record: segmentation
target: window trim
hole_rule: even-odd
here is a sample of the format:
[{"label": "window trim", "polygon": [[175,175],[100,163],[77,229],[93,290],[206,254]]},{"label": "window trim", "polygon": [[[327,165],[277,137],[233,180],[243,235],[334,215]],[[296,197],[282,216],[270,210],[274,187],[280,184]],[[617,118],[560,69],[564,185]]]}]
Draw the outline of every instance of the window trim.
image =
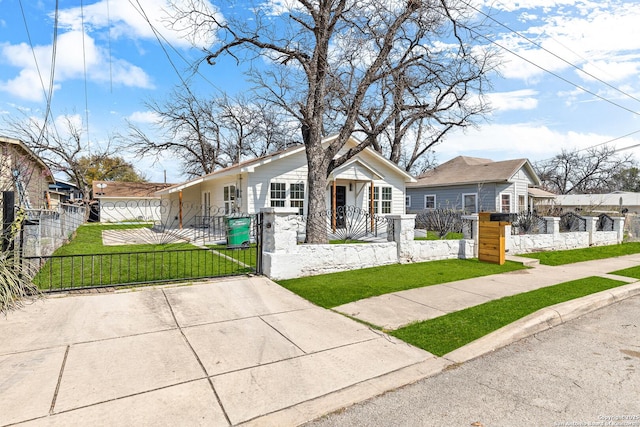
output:
[{"label": "window trim", "polygon": [[[432,210],[436,209],[437,203],[437,196],[434,194],[427,194],[425,195],[424,196],[424,209],[427,210]],[[433,207],[428,207],[427,204],[427,198],[433,198]]]},{"label": "window trim", "polygon": [[[513,197],[512,199],[512,194],[507,192],[501,192],[500,195],[500,212],[502,213],[511,213],[513,209],[512,207],[512,203]],[[504,197],[508,197],[508,211],[506,212],[504,210],[504,206],[503,199]]]},{"label": "window trim", "polygon": [[[299,214],[304,216],[305,199],[306,193],[305,182],[298,182],[294,183],[289,183],[289,201],[290,207],[299,209]],[[294,197],[294,193],[300,193],[300,189],[294,190],[293,187],[296,186],[302,186],[301,197]],[[301,206],[295,206],[298,202]]]},{"label": "window trim", "polygon": [[407,208],[411,208],[411,195],[406,195],[405,193],[405,207]]},{"label": "window trim", "polygon": [[[270,184],[269,197],[270,207],[285,207],[287,199],[287,182],[279,181],[271,181]],[[283,186],[282,188],[274,189],[274,185]],[[277,198],[274,197],[274,194],[282,196]],[[275,201],[278,204],[274,205]],[[276,194],[280,192],[282,194]]]},{"label": "window trim", "polygon": [[463,212],[466,208],[465,197],[469,196],[473,196],[475,204],[474,211],[469,213],[478,213],[478,193],[462,193],[462,206]]}]

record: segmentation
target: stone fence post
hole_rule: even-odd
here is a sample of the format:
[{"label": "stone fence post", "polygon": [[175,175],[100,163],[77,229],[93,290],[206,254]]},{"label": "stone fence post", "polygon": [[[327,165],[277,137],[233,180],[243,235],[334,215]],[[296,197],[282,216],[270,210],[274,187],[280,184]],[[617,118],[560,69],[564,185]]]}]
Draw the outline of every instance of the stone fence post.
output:
[{"label": "stone fence post", "polygon": [[412,256],[415,233],[415,214],[406,214],[402,215],[388,215],[387,218],[393,221],[393,239],[396,243],[397,247],[398,259],[399,262],[408,262],[412,260]]},{"label": "stone fence post", "polygon": [[585,217],[586,221],[586,230],[588,233],[589,238],[588,242],[589,246],[592,246],[595,242],[594,235],[597,231],[597,227],[598,217],[594,217],[588,216],[590,217]]},{"label": "stone fence post", "polygon": [[478,241],[479,227],[479,218],[478,214],[470,214],[468,215],[462,215],[463,225],[463,236],[470,236],[470,238],[474,240],[474,244],[473,257],[476,258],[478,257],[478,251],[479,245]]},{"label": "stone fence post", "polygon": [[560,232],[560,218],[558,217],[543,217],[543,218],[546,222],[546,233],[549,234],[559,234]]},{"label": "stone fence post", "polygon": [[275,256],[278,253],[291,253],[295,252],[297,245],[297,225],[290,218],[298,213],[298,209],[263,208],[259,211],[263,214],[263,221],[262,226],[263,230],[262,253],[262,271],[265,276],[271,277],[282,267],[275,264],[279,258]]},{"label": "stone fence post", "polygon": [[625,217],[613,217],[614,224],[613,226],[613,230],[617,232],[617,243],[622,243],[624,239],[624,229]]}]

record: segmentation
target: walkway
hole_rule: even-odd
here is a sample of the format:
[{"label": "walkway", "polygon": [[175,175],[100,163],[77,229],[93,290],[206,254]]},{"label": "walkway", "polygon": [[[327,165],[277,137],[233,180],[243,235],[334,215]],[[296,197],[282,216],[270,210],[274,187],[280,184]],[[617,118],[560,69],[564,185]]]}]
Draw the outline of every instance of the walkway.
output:
[{"label": "walkway", "polygon": [[414,322],[428,320],[448,313],[484,303],[488,301],[564,282],[592,276],[603,276],[630,283],[637,282],[637,279],[620,276],[614,276],[607,273],[630,267],[640,265],[640,254],[553,267],[540,265],[532,259],[520,257],[509,257],[509,259],[535,265],[532,269],[514,271],[507,273],[470,279],[438,285],[391,293],[346,304],[335,308],[336,311],[381,327],[388,330],[393,330]]}]

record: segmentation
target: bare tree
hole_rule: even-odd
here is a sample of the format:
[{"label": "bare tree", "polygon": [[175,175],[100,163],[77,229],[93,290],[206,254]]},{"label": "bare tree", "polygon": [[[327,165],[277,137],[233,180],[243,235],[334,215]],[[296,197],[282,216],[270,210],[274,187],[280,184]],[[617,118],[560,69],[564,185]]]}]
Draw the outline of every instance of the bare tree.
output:
[{"label": "bare tree", "polygon": [[[61,173],[80,190],[85,201],[89,200],[91,187],[87,177],[87,162],[82,160],[89,154],[89,147],[83,140],[83,134],[81,126],[74,120],[73,116],[66,115],[61,117],[61,125],[56,126],[50,123],[43,124],[35,118],[26,116],[19,119],[10,119],[5,121],[6,127],[5,131],[16,138],[21,140],[48,165],[52,173]],[[111,139],[101,147],[95,146],[91,147],[91,157],[95,159],[101,159],[110,157]]]},{"label": "bare tree", "polygon": [[154,126],[158,139],[152,136],[139,126],[129,122],[129,134],[124,137],[135,154],[141,157],[151,155],[157,158],[167,152],[181,160],[182,170],[187,176],[196,177],[247,159],[259,157],[282,148],[292,139],[293,129],[279,118],[278,112],[271,106],[259,101],[249,101],[242,97],[233,98],[223,95],[217,98],[198,98],[191,92],[174,88],[165,102],[151,101],[145,103],[146,107],[159,118]]},{"label": "bare tree", "polygon": [[618,178],[622,171],[635,165],[631,155],[617,156],[615,148],[604,147],[594,148],[584,151],[575,150],[571,151],[565,150],[549,160],[537,162],[534,165],[537,173],[546,189],[559,194],[585,194],[611,191],[616,184]]},{"label": "bare tree", "polygon": [[174,89],[165,102],[151,101],[146,102],[145,106],[158,117],[154,126],[159,136],[157,140],[139,126],[129,122],[129,135],[122,137],[129,142],[128,147],[139,157],[154,156],[157,160],[161,155],[169,153],[182,162],[182,170],[188,177],[195,177],[213,172],[217,168],[227,166],[229,161],[224,154],[217,118],[214,114],[216,106],[212,100],[197,100],[191,92]]},{"label": "bare tree", "polygon": [[[449,131],[474,125],[474,118],[481,117],[489,111],[489,107],[483,100],[484,86],[488,86],[485,75],[492,69],[494,57],[490,53],[480,58],[483,62],[471,67],[461,61],[459,56],[451,56],[449,49],[427,45],[422,45],[409,52],[414,56],[408,56],[387,65],[393,71],[377,85],[378,95],[364,105],[360,112],[357,129],[366,134],[370,138],[375,149],[387,155],[389,160],[404,167],[406,171],[426,169],[421,164],[434,146],[442,142]],[[421,55],[423,60],[415,61],[415,55]],[[467,54],[463,51],[459,51],[461,57]],[[423,36],[413,42],[423,39]]]},{"label": "bare tree", "polygon": [[[358,146],[343,150],[348,139],[355,132],[364,112],[380,103],[389,103],[392,96],[379,99],[379,93],[394,76],[403,76],[413,70],[417,73],[432,69],[434,84],[440,79],[440,71],[430,66],[424,47],[439,44],[458,65],[452,69],[468,69],[470,76],[483,76],[489,54],[481,49],[471,49],[468,42],[474,38],[474,34],[467,25],[468,4],[456,0],[350,1],[346,0],[265,2],[257,6],[232,2],[228,8],[216,10],[207,7],[208,2],[193,0],[182,8],[174,7],[173,24],[186,32],[207,29],[217,34],[219,42],[207,52],[206,61],[213,65],[220,57],[229,56],[241,62],[252,62],[249,73],[252,82],[262,89],[264,99],[281,107],[299,122],[308,163],[308,211],[312,214],[325,210],[327,181],[330,172],[373,143],[376,137],[387,127],[382,112],[372,123],[375,127]],[[306,236],[308,243],[324,243],[327,239],[327,231],[320,222],[308,222]],[[445,99],[438,108],[456,104],[448,99],[462,96],[458,91],[447,91],[448,84],[444,84],[441,89]],[[327,131],[335,133],[337,138],[322,142]],[[384,105],[377,109],[385,112],[394,106]]]}]

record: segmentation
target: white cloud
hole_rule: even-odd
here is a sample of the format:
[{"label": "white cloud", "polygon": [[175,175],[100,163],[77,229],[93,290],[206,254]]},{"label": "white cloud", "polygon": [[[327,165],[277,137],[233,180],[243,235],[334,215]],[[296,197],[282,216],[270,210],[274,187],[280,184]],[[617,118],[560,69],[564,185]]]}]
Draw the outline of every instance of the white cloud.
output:
[{"label": "white cloud", "polygon": [[492,93],[487,95],[487,98],[492,108],[497,111],[520,110],[530,110],[535,109],[538,105],[538,101],[535,97],[538,93],[537,91],[529,89],[519,90],[510,92]]},{"label": "white cloud", "polygon": [[137,111],[129,115],[128,119],[132,122],[141,123],[154,124],[159,122],[160,118],[157,113],[150,111]]},{"label": "white cloud", "polygon": [[[63,27],[73,30],[81,30],[83,21],[89,32],[102,31],[104,37],[121,38],[127,38],[132,40],[143,39],[156,41],[156,31],[174,47],[190,48],[192,40],[197,46],[208,47],[215,41],[215,34],[204,25],[201,32],[196,28],[195,34],[189,34],[190,39],[185,38],[183,30],[171,28],[169,23],[173,3],[179,8],[189,8],[190,2],[186,0],[171,1],[167,0],[101,0],[84,8],[76,7],[61,10],[59,14],[59,21]],[[208,1],[203,1],[202,5],[207,13],[222,18],[217,9]],[[183,27],[187,23],[180,23]]]},{"label": "white cloud", "polygon": [[[600,78],[607,81],[632,77],[640,65],[637,57],[629,58],[627,53],[640,50],[640,28],[637,24],[640,20],[640,4],[635,2],[627,3],[615,1],[605,3],[584,1],[559,1],[532,0],[519,2],[499,4],[490,3],[491,8],[512,11],[524,9],[541,8],[547,13],[534,15],[524,13],[520,15],[532,19],[537,16],[538,21],[526,21],[532,26],[518,31],[552,53],[548,53],[522,38],[505,30],[495,41],[524,58],[522,59],[505,53],[505,62],[500,70],[505,77],[529,81],[537,79],[544,75],[545,71],[531,63],[536,64],[548,71],[558,72],[573,68],[571,64],[587,68]],[[590,79],[583,73],[579,73],[581,79]]]},{"label": "white cloud", "polygon": [[[105,50],[97,46],[93,38],[79,31],[70,31],[59,35],[56,46],[54,91],[60,89],[62,82],[72,79],[82,79],[86,76],[89,81],[104,82],[110,82],[130,87],[150,88],[154,87],[150,78],[141,68],[121,59],[111,58]],[[44,100],[44,92],[48,89],[53,45],[35,46],[33,50],[24,42],[16,45],[4,44],[0,49],[0,57],[13,66],[21,69],[15,78],[0,82],[0,90],[7,92],[24,100],[39,101]],[[34,55],[38,63],[37,68],[34,60]]]},{"label": "white cloud", "polygon": [[[589,148],[611,140],[620,135],[611,135],[570,131],[566,132],[554,130],[544,125],[523,122],[515,124],[493,124],[485,125],[480,128],[450,134],[444,142],[436,147],[436,155],[440,163],[459,155],[463,155],[487,158],[497,161],[518,158],[527,158],[532,161],[548,159],[560,153],[562,149],[572,150]],[[615,141],[611,146],[618,148],[626,147],[640,143],[640,139],[629,137]]]}]

